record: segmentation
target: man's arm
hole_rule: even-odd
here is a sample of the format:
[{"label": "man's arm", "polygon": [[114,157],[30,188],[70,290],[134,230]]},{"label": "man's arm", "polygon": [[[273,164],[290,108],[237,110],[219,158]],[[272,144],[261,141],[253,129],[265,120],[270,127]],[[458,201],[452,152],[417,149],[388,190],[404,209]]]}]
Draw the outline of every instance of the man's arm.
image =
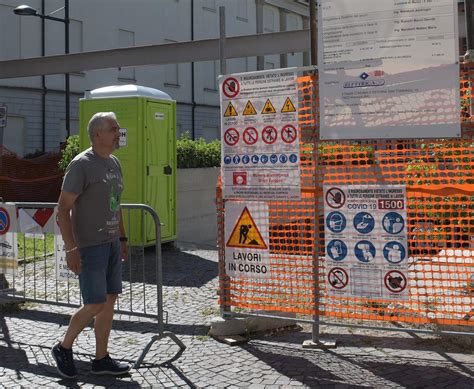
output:
[{"label": "man's arm", "polygon": [[71,216],[71,210],[78,196],[76,194],[69,192],[61,191],[61,193],[58,202],[58,222],[65,246],[66,252],[66,259],[69,269],[77,275],[81,272],[80,253],[73,236]]}]

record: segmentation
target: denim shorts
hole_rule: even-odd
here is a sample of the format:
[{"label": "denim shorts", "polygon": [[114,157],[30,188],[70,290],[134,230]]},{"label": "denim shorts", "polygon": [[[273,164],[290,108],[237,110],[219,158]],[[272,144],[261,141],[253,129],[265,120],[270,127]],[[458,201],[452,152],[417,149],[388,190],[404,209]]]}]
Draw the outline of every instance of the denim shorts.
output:
[{"label": "denim shorts", "polygon": [[106,302],[106,294],[118,294],[122,292],[122,261],[120,257],[120,243],[118,239],[112,242],[99,245],[82,248],[80,249],[81,259],[81,272],[79,275],[79,280],[82,298],[84,304],[98,304]]}]

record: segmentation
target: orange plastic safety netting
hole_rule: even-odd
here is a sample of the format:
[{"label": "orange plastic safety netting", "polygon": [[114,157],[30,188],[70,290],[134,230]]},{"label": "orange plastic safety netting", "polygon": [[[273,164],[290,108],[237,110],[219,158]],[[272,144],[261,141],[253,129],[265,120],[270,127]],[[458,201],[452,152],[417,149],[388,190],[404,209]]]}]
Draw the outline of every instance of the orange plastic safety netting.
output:
[{"label": "orange plastic safety netting", "polygon": [[61,152],[51,152],[35,158],[29,159],[24,159],[9,151],[4,147],[0,151],[0,196],[4,201],[27,202],[56,202],[59,196],[62,181],[63,173],[58,167],[58,163],[61,157]]},{"label": "orange plastic safety netting", "polygon": [[[225,205],[220,184],[217,189],[218,233],[220,252],[220,301],[223,306],[252,310],[291,312],[301,315],[318,315],[375,320],[395,320],[414,323],[426,323],[474,325],[474,215],[474,123],[469,116],[474,110],[472,96],[474,76],[474,65],[462,65],[460,81],[462,134],[459,139],[377,140],[324,142],[319,140],[318,113],[319,108],[317,76],[303,76],[298,78],[299,92],[299,128],[301,183],[302,199],[296,202],[269,202],[269,244],[271,277],[262,279],[228,277],[225,273],[225,239],[224,235]],[[347,295],[339,296],[329,293],[325,239],[323,185],[364,185],[368,184],[399,185],[406,187],[407,275],[407,299],[368,298]]]}]

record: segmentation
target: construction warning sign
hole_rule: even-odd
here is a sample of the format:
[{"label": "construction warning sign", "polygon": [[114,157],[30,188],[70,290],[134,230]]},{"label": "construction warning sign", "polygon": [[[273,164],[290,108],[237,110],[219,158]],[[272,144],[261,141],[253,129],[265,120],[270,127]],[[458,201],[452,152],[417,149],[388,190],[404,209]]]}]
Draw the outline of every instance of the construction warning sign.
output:
[{"label": "construction warning sign", "polygon": [[406,195],[406,187],[399,185],[343,185],[339,186],[324,186],[325,212],[325,232],[326,262],[328,278],[328,293],[333,295],[353,297],[380,298],[403,300],[408,299],[408,263]]},{"label": "construction warning sign", "polygon": [[287,97],[283,106],[281,110],[282,113],[287,113],[296,112],[296,109],[294,105],[289,97]]},{"label": "construction warning sign", "polygon": [[242,115],[246,116],[257,115],[257,112],[252,104],[250,100],[249,100],[246,105],[242,114]]},{"label": "construction warning sign", "polygon": [[266,249],[268,248],[261,235],[259,230],[252,217],[247,207],[245,207],[236,224],[231,234],[227,243],[227,247],[251,248]]},{"label": "construction warning sign", "polygon": [[266,278],[270,276],[268,238],[268,206],[266,202],[249,202],[249,203],[233,201],[226,202],[225,234],[226,248],[225,246],[226,274],[232,277],[259,278]]},{"label": "construction warning sign", "polygon": [[229,103],[224,114],[224,117],[231,117],[238,116],[238,114],[231,102],[229,102]]},{"label": "construction warning sign", "polygon": [[276,111],[270,99],[267,99],[261,113],[264,114],[272,114],[276,113]]},{"label": "construction warning sign", "polygon": [[243,199],[259,201],[289,201],[301,199],[300,153],[299,147],[300,131],[297,112],[298,106],[297,69],[277,69],[228,75],[219,77],[220,88],[222,145],[221,173],[223,188],[223,196],[226,200],[233,199]]}]

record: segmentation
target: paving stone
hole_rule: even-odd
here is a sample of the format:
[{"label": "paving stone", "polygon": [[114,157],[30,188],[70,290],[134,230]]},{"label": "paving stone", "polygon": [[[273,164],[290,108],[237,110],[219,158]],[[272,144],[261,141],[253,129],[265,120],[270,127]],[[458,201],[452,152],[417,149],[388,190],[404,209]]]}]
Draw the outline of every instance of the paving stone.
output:
[{"label": "paving stone", "polygon": [[[79,387],[204,387],[240,387],[262,389],[274,387],[328,387],[332,388],[371,387],[379,388],[426,387],[472,388],[472,377],[467,373],[474,370],[472,351],[440,340],[437,336],[421,334],[415,338],[409,334],[384,331],[350,329],[342,327],[321,326],[321,338],[344,340],[338,348],[331,350],[302,350],[302,341],[311,339],[311,325],[303,325],[301,331],[280,333],[273,336],[253,339],[243,346],[230,347],[207,337],[209,318],[208,312],[219,312],[216,292],[218,285],[216,251],[193,250],[183,251],[163,251],[164,307],[169,315],[165,330],[173,332],[188,347],[177,360],[171,360],[179,349],[169,337],[159,340],[153,344],[140,369],[133,369],[129,378],[95,377],[90,374],[90,361],[93,357],[95,340],[92,327],[87,327],[76,342],[74,350],[80,375],[75,383]],[[64,333],[73,308],[28,303],[27,308],[14,312],[0,312],[0,387],[64,387],[72,384],[58,377],[50,352],[51,347]],[[150,318],[140,318],[123,314],[116,316],[110,339],[110,353],[116,358],[134,362],[153,335],[159,332],[155,321]],[[133,285],[136,290],[134,306],[143,306],[143,295],[140,284]],[[147,287],[147,296],[156,296],[156,284],[150,283]],[[153,312],[155,303],[151,301],[147,306]]]}]

